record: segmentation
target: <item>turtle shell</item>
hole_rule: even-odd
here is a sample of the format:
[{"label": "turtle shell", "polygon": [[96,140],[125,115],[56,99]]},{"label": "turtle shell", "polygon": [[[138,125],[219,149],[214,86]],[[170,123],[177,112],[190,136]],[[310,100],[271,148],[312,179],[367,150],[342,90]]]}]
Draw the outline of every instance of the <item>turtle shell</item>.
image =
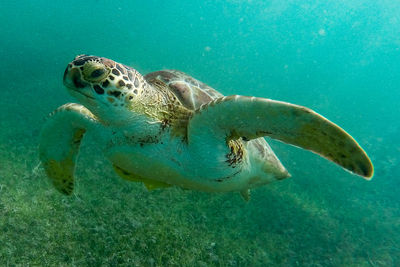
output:
[{"label": "turtle shell", "polygon": [[216,90],[202,82],[180,71],[174,70],[161,70],[163,71],[158,71],[147,74],[144,78],[151,84],[165,84],[168,89],[172,92],[187,109],[194,110],[198,108],[203,104],[207,103],[215,99],[224,96]]}]

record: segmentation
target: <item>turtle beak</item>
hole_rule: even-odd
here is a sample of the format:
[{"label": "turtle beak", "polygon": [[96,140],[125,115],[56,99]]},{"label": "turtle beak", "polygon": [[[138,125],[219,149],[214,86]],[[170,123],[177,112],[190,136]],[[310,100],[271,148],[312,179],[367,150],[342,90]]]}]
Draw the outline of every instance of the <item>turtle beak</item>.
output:
[{"label": "turtle beak", "polygon": [[75,67],[71,67],[69,64],[64,73],[63,82],[66,87],[71,95],[76,98],[80,101],[83,101],[85,104],[88,98],[94,100],[94,97],[91,92],[92,90],[90,84],[85,81],[81,78],[81,74],[79,70]]}]

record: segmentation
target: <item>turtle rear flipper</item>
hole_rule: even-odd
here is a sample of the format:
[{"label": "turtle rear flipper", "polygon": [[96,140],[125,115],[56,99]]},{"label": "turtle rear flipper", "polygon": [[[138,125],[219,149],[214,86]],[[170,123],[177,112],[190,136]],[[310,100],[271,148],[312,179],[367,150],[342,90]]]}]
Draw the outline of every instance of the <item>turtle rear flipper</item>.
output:
[{"label": "turtle rear flipper", "polygon": [[81,105],[70,103],[62,106],[55,110],[45,124],[41,133],[39,150],[40,154],[40,159],[47,175],[51,180],[56,189],[64,194],[69,195],[73,192],[74,184],[74,174],[76,158],[78,154],[81,140],[87,129],[90,125],[95,123],[95,119],[91,112]]},{"label": "turtle rear flipper", "polygon": [[149,191],[156,189],[170,187],[173,185],[168,184],[158,181],[141,177],[138,175],[136,175],[125,170],[113,163],[113,167],[116,173],[122,178],[128,181],[138,182],[142,182]]},{"label": "turtle rear flipper", "polygon": [[236,96],[221,97],[201,106],[195,113],[189,122],[188,131],[188,141],[198,138],[208,140],[213,137],[222,140],[243,138],[248,140],[260,137],[267,136],[298,147],[312,151],[354,173],[369,180],[373,175],[373,165],[365,152],[351,136],[338,126],[310,109],[304,107],[283,102],[260,98],[234,95]]}]

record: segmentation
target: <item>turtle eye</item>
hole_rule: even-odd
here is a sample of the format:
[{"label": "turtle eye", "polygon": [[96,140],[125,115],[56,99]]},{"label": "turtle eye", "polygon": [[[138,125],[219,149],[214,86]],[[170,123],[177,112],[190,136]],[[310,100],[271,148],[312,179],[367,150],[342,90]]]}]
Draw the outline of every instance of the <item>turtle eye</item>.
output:
[{"label": "turtle eye", "polygon": [[91,62],[84,65],[83,73],[85,80],[89,81],[90,82],[99,82],[105,78],[106,78],[109,72],[108,68],[101,64],[96,62]]},{"label": "turtle eye", "polygon": [[92,70],[91,75],[90,73],[91,78],[95,78],[95,79],[100,77],[101,76],[105,73],[105,70],[103,69],[97,69],[93,71]]}]

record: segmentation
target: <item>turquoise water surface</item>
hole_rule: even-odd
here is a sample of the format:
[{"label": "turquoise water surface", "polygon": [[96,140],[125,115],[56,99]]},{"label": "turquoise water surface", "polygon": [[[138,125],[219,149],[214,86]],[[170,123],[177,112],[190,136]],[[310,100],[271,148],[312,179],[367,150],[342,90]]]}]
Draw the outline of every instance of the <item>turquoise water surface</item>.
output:
[{"label": "turquoise water surface", "polygon": [[[0,265],[69,266],[374,266],[400,266],[400,106],[400,2],[391,0],[309,1],[294,0],[162,1],[120,1],[98,0],[76,1],[6,1],[0,2],[0,82]],[[346,129],[368,153],[375,166],[375,177],[370,181],[364,180],[309,152],[271,140],[270,144],[291,174],[292,178],[253,190],[251,202],[245,203],[237,193],[212,194],[171,188],[148,192],[142,184],[126,182],[118,177],[90,138],[84,140],[77,166],[75,195],[68,197],[59,194],[48,181],[38,160],[38,136],[48,114],[63,103],[75,101],[63,87],[62,78],[66,66],[77,54],[91,54],[106,57],[133,67],[143,74],[165,68],[181,70],[210,85],[226,95],[234,94],[251,95],[285,101],[309,107]]]}]

